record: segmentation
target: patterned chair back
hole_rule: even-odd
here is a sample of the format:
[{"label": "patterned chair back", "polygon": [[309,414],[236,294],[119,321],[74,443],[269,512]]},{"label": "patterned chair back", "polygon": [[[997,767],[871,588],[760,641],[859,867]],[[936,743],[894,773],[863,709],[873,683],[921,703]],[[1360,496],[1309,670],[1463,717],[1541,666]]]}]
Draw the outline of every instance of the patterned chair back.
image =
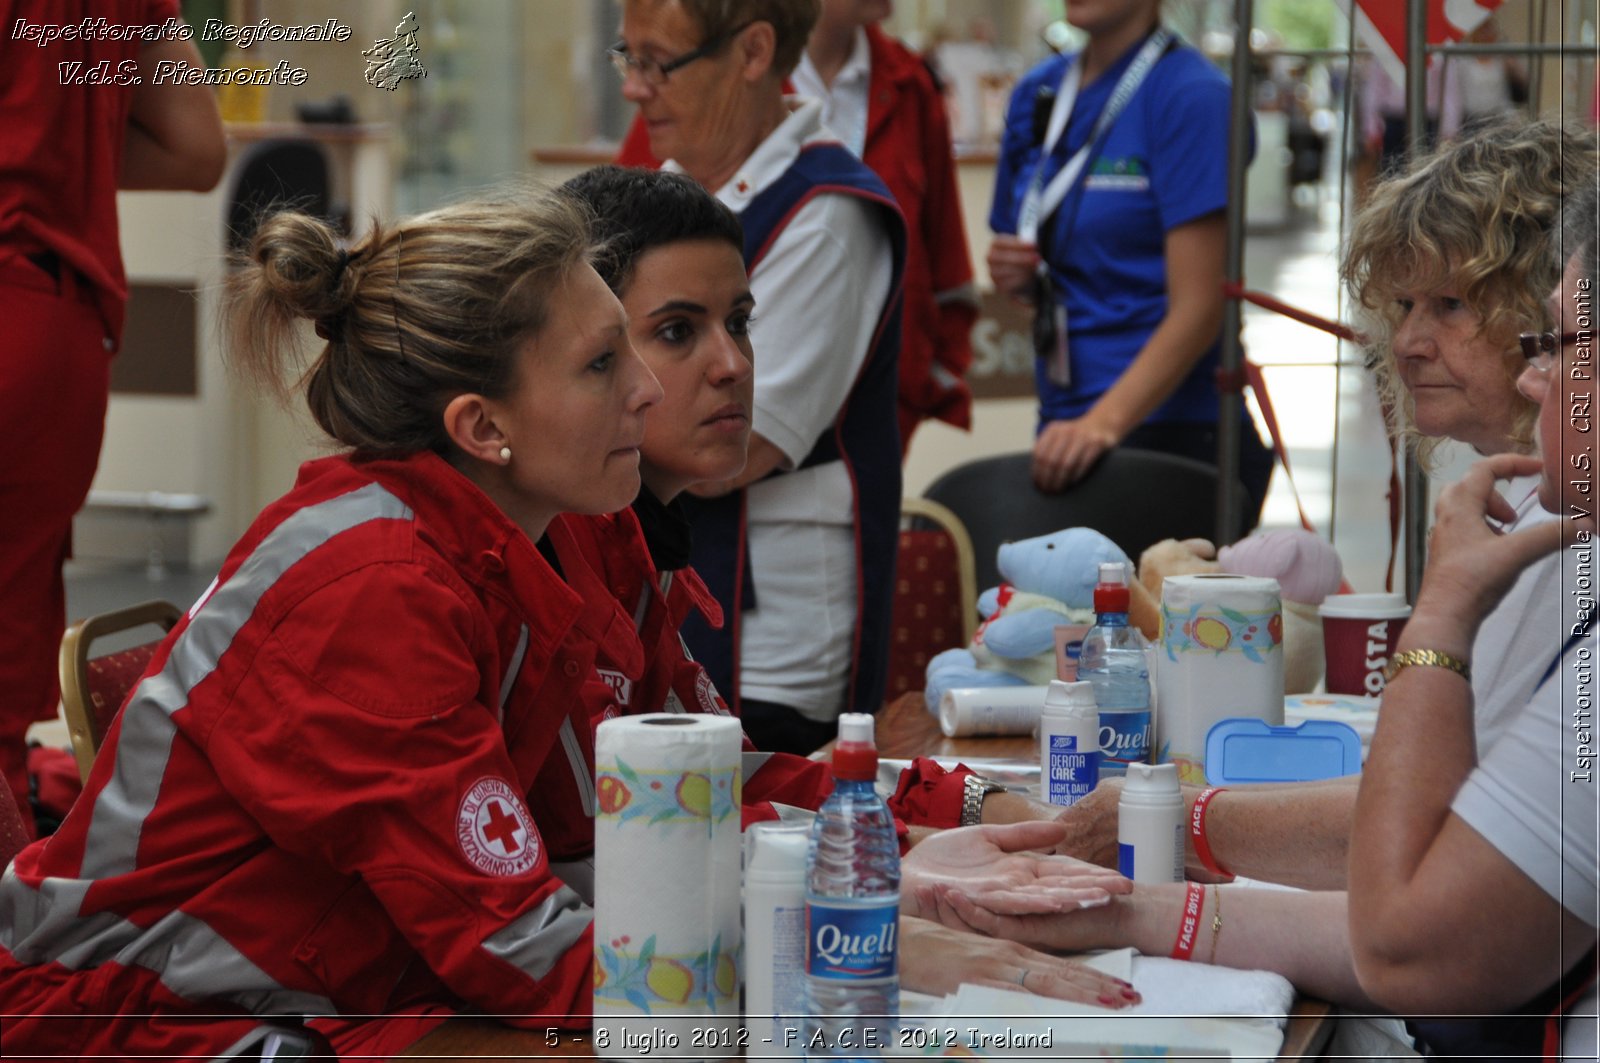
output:
[{"label": "patterned chair back", "polygon": [[148,625],[158,626],[164,634],[172,629],[183,615],[171,602],[155,600],[87,618],[70,625],[62,640],[59,663],[63,707],[80,776],[86,781],[95,756],[111,722],[131,690],[144,673],[161,639],[146,642],[94,657],[88,656],[94,641]]},{"label": "patterned chair back", "polygon": [[934,654],[969,643],[976,621],[976,589],[971,541],[961,521],[948,508],[925,499],[911,498],[902,502],[894,597],[891,615],[891,635],[886,702],[892,702],[906,693],[923,690],[927,663]]}]

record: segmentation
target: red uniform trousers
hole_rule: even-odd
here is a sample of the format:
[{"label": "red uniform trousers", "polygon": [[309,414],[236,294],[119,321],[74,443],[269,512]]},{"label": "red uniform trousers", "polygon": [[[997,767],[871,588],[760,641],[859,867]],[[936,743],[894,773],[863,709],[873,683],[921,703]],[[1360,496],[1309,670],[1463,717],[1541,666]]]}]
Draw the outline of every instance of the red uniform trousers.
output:
[{"label": "red uniform trousers", "polygon": [[26,730],[35,721],[55,717],[58,698],[57,657],[65,620],[61,564],[69,554],[72,520],[85,499],[96,470],[108,398],[110,357],[107,334],[91,290],[70,267],[60,264],[58,278],[27,257],[0,249],[0,299],[6,323],[0,331],[0,768],[27,813]]}]

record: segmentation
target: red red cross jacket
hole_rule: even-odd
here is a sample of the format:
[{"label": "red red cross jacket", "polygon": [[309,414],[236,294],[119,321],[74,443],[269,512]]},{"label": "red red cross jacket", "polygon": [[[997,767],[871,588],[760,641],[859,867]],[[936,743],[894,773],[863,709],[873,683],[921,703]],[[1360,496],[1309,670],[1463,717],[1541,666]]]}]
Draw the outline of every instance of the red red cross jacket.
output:
[{"label": "red red cross jacket", "polygon": [[214,1057],[251,1025],[229,1014],[384,1014],[425,1000],[467,1005],[535,1025],[587,1023],[591,1005],[591,910],[550,871],[550,847],[523,800],[537,780],[550,808],[575,805],[593,768],[572,762],[571,739],[590,731],[581,690],[592,674],[596,645],[606,645],[626,670],[641,671],[631,619],[582,569],[559,576],[488,498],[437,457],[425,454],[401,461],[354,462],[340,456],[306,464],[293,491],[266,509],[227,558],[216,583],[166,640],[109,732],[83,795],[58,834],[25,850],[0,882],[0,1000],[5,1000],[4,1055]]}]

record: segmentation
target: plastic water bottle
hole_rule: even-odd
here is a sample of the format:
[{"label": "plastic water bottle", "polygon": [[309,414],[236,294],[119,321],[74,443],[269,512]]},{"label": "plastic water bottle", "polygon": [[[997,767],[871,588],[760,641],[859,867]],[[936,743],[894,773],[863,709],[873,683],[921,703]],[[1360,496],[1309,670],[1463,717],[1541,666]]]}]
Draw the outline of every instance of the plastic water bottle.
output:
[{"label": "plastic water bottle", "polygon": [[893,1051],[899,1007],[897,946],[900,873],[899,849],[891,812],[874,788],[878,762],[871,715],[847,713],[839,717],[839,733],[832,760],[835,788],[816,815],[810,839],[806,887],[806,978],[807,1012],[802,1040],[806,1059],[847,1060],[877,1059]]},{"label": "plastic water bottle", "polygon": [[1043,795],[1050,804],[1070,806],[1095,789],[1098,780],[1101,756],[1099,743],[1100,729],[1098,713],[1091,684],[1083,681],[1069,683],[1056,680],[1050,683],[1040,714],[1039,731]]},{"label": "plastic water bottle", "polygon": [[1101,776],[1125,775],[1130,764],[1148,762],[1151,745],[1151,689],[1141,633],[1127,623],[1130,598],[1125,563],[1115,562],[1100,565],[1100,581],[1093,594],[1097,620],[1084,639],[1078,667],[1078,679],[1092,683],[1100,716]]}]

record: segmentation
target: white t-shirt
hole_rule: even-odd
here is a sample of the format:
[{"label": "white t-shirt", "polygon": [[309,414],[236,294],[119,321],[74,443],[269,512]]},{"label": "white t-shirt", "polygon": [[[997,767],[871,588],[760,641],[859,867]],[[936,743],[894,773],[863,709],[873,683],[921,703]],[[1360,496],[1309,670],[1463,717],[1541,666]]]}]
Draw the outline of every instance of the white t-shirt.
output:
[{"label": "white t-shirt", "polygon": [[[1473,645],[1471,659],[1477,747],[1480,758],[1503,734],[1508,723],[1520,707],[1526,705],[1555,651],[1550,630],[1540,625],[1527,623],[1527,618],[1546,613],[1559,598],[1561,555],[1551,554],[1525,569],[1497,607],[1485,618]],[[1517,509],[1518,517],[1503,527],[1509,531],[1555,519],[1555,515],[1543,509],[1537,498],[1538,474],[1508,480],[1499,492]]]},{"label": "white t-shirt", "polygon": [[[1592,630],[1585,639],[1567,649],[1553,676],[1525,698],[1507,705],[1478,703],[1479,714],[1500,719],[1500,737],[1486,745],[1480,739],[1480,761],[1454,799],[1451,810],[1566,909],[1592,927],[1600,923],[1600,788],[1596,784],[1593,727],[1596,638]],[[1537,683],[1568,638],[1562,620],[1563,585],[1573,583],[1580,564],[1573,549],[1554,554],[1551,581],[1530,601],[1517,626],[1517,649],[1507,648],[1505,666],[1517,673],[1533,669]],[[1570,1058],[1594,1058],[1600,993],[1593,987],[1563,1028],[1563,1041]],[[1593,551],[1588,552],[1588,579],[1593,580]]]},{"label": "white t-shirt", "polygon": [[[875,208],[855,196],[828,194],[815,196],[797,212],[753,271],[755,394],[752,429],[779,448],[793,470],[834,423],[863,365],[892,283],[893,253],[889,236]],[[834,720],[846,702],[856,620],[856,588],[853,483],[842,462],[831,462],[757,482],[747,489],[748,540],[756,606],[743,612],[739,641],[741,697],[787,705],[819,723]],[[789,169],[805,144],[839,140],[821,123],[821,102],[790,97],[790,114],[715,195],[736,214]]]}]

